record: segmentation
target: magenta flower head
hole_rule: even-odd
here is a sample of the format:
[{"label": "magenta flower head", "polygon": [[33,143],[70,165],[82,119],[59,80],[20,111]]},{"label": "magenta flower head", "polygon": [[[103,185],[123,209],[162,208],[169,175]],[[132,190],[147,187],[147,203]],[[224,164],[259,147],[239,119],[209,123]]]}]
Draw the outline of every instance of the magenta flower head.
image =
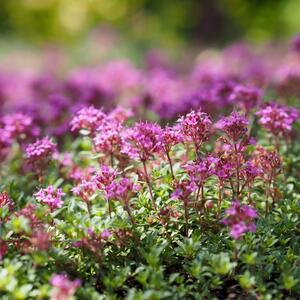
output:
[{"label": "magenta flower head", "polygon": [[3,117],[2,121],[4,125],[4,127],[10,134],[13,139],[17,139],[19,141],[26,140],[26,139],[38,136],[39,132],[39,129],[35,126],[31,117],[25,114],[21,113],[16,113],[14,114],[10,114]]},{"label": "magenta flower head", "polygon": [[122,124],[123,123],[128,119],[133,116],[133,113],[131,109],[127,109],[123,107],[119,106],[118,106],[115,108],[109,113],[108,117],[111,121],[112,120],[116,121]]},{"label": "magenta flower head", "polygon": [[190,195],[196,190],[197,186],[194,181],[190,180],[191,179],[188,179],[180,181],[174,183],[174,187],[175,189],[171,196],[172,199],[176,199],[181,200],[184,202],[188,202],[189,200]]},{"label": "magenta flower head", "polygon": [[281,105],[274,103],[269,103],[256,113],[260,117],[259,122],[266,130],[276,136],[278,135],[287,136],[291,133],[294,122],[299,119],[300,115],[299,110],[294,108]]},{"label": "magenta flower head", "polygon": [[61,207],[63,203],[62,197],[66,194],[64,193],[63,193],[61,189],[57,189],[57,190],[52,186],[51,185],[46,188],[42,189],[41,189],[36,193],[34,195],[38,201],[49,206],[52,212],[53,211],[56,209],[61,208]]},{"label": "magenta flower head", "polygon": [[183,136],[180,129],[180,126],[177,125],[172,127],[168,126],[159,132],[158,138],[165,152],[166,153],[170,152],[172,147],[179,143],[183,141]]},{"label": "magenta flower head", "polygon": [[71,189],[74,195],[77,196],[81,197],[84,201],[88,201],[90,198],[95,192],[97,188],[97,184],[92,180],[87,180],[83,179],[78,185]]},{"label": "magenta flower head", "polygon": [[205,157],[207,158],[200,159],[200,158],[196,161],[188,164],[184,166],[183,167],[189,175],[190,179],[199,186],[202,186],[208,178],[209,177],[213,174],[213,170],[215,169],[214,161],[209,157]]},{"label": "magenta flower head", "polygon": [[246,117],[234,111],[230,115],[230,116],[222,118],[216,123],[215,127],[220,130],[225,132],[230,139],[235,143],[244,138],[248,130],[249,121]]},{"label": "magenta flower head", "polygon": [[144,122],[140,122],[135,124],[135,126],[127,129],[123,136],[124,142],[122,149],[122,153],[127,155],[131,158],[136,159],[134,158],[139,158],[143,162],[147,161],[151,156],[161,150],[161,144],[158,137],[160,136],[161,132],[161,128],[157,125],[153,123]]},{"label": "magenta flower head", "polygon": [[115,180],[118,174],[118,172],[108,166],[104,165],[102,165],[99,172],[94,176],[94,180],[97,185],[98,189],[103,190],[112,182]]},{"label": "magenta flower head", "polygon": [[258,216],[256,210],[250,206],[246,205],[242,205],[239,201],[234,201],[230,207],[226,211],[227,216],[226,218],[222,220],[222,223],[230,227],[230,232],[231,236],[235,239],[239,239],[245,232],[254,232],[256,231],[256,227],[253,221],[254,219],[259,217]]},{"label": "magenta flower head", "polygon": [[200,149],[203,142],[207,140],[210,134],[211,129],[212,125],[212,121],[208,115],[200,110],[196,111],[192,111],[185,116],[180,118],[177,122],[180,124],[181,132],[185,141],[193,143],[195,147],[197,154]]},{"label": "magenta flower head", "polygon": [[51,159],[53,155],[56,151],[56,144],[55,144],[47,137],[45,137],[45,138],[37,140],[37,141],[33,143],[28,145],[25,150],[27,159],[32,162],[37,161],[45,161]]},{"label": "magenta flower head", "polygon": [[73,118],[71,122],[71,131],[79,131],[83,129],[88,131],[89,133],[93,135],[94,133],[100,125],[102,121],[106,118],[106,114],[100,109],[96,109],[93,105],[89,107],[85,107],[78,111]]},{"label": "magenta flower head", "polygon": [[140,190],[140,186],[134,183],[134,182],[127,178],[124,177],[117,181],[114,181],[109,185],[105,188],[107,193],[107,198],[111,200],[117,200],[121,202],[125,202],[125,203],[129,201],[129,196],[139,191]]},{"label": "magenta flower head", "polygon": [[111,120],[108,118],[107,120],[102,122],[100,126],[98,127],[93,140],[95,147],[96,151],[106,153],[111,155],[119,153],[120,150],[123,142],[121,135],[121,130],[122,132],[123,127],[120,122],[115,120]]},{"label": "magenta flower head", "polygon": [[232,95],[231,93],[230,99],[233,103],[237,104],[246,112],[248,112],[258,106],[262,100],[262,91],[259,89],[255,87],[245,86],[241,85],[237,85],[233,90]]},{"label": "magenta flower head", "polygon": [[53,287],[54,288],[51,295],[51,299],[54,300],[70,300],[71,298],[75,293],[77,289],[81,284],[80,280],[78,279],[71,281],[66,274],[55,274],[50,278],[50,283]]}]

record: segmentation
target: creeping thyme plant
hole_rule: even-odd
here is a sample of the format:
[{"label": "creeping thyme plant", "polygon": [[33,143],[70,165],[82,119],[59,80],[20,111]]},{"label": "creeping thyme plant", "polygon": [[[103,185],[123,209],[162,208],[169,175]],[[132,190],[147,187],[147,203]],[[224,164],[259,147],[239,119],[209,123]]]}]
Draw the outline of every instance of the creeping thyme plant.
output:
[{"label": "creeping thyme plant", "polygon": [[[237,46],[220,52],[217,62],[212,56],[209,69],[206,61],[198,60],[189,74],[172,71],[163,65],[156,64],[145,70],[137,69],[127,61],[114,62],[105,67],[78,70],[69,73],[64,79],[40,74],[24,79],[21,74],[0,74],[1,119],[0,126],[1,191],[0,196],[0,299],[50,299],[57,300],[80,299],[296,299],[300,296],[300,136],[299,132],[300,62],[300,50],[294,47],[280,61],[267,53],[258,55]],[[23,94],[10,88],[17,78]]]}]

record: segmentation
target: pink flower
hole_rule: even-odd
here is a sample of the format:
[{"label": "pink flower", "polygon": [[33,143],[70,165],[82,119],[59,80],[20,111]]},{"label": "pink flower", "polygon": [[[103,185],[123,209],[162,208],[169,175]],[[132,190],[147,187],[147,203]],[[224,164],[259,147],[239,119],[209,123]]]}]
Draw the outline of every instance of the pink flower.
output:
[{"label": "pink flower", "polygon": [[211,129],[212,125],[212,122],[209,116],[205,113],[199,110],[197,111],[192,111],[185,116],[180,118],[177,122],[180,124],[181,132],[185,141],[192,142],[195,146],[196,152],[198,153],[200,149],[203,142],[207,140],[210,134]]},{"label": "pink flower", "polygon": [[0,208],[2,208],[6,206],[7,206],[10,211],[12,211],[14,207],[14,203],[9,197],[7,193],[7,192],[3,191],[5,192],[0,192]]},{"label": "pink flower", "polygon": [[51,210],[52,211],[61,207],[63,203],[62,199],[61,198],[66,194],[64,193],[63,193],[61,189],[54,190],[56,189],[51,185],[44,189],[41,189],[36,193],[34,195],[38,201],[49,206]]},{"label": "pink flower", "polygon": [[281,105],[274,103],[269,103],[260,110],[256,114],[260,117],[259,122],[266,130],[270,132],[274,135],[280,135],[286,136],[292,131],[292,127],[294,122],[299,119],[300,114],[298,110],[294,108]]},{"label": "pink flower", "polygon": [[140,186],[131,181],[130,179],[124,177],[117,181],[114,181],[109,185],[105,187],[108,199],[113,200],[117,200],[121,202],[125,202],[125,203],[129,201],[129,196],[138,191],[139,191],[140,187]]},{"label": "pink flower", "polygon": [[170,152],[172,147],[179,143],[183,141],[183,136],[180,129],[180,126],[172,126],[174,127],[166,126],[160,133],[159,131],[158,139],[160,142],[163,148],[166,153]]},{"label": "pink flower", "polygon": [[108,119],[116,121],[122,124],[123,123],[129,118],[133,116],[133,113],[131,109],[127,109],[123,107],[119,106],[118,106],[112,110],[108,115]]},{"label": "pink flower", "polygon": [[73,118],[71,122],[71,131],[78,131],[82,129],[88,130],[92,135],[100,125],[102,121],[106,118],[106,115],[103,111],[92,106],[89,107],[85,107],[78,111]]},{"label": "pink flower", "polygon": [[117,178],[118,172],[109,167],[105,165],[102,165],[100,169],[100,171],[94,178],[95,183],[96,181],[97,187],[101,190],[105,190],[106,186],[107,186]]},{"label": "pink flower", "polygon": [[106,229],[101,232],[101,237],[102,239],[106,239],[110,237],[112,234],[109,230]]},{"label": "pink flower", "polygon": [[51,158],[56,150],[56,144],[55,144],[47,137],[45,137],[45,138],[37,140],[35,143],[31,144],[28,145],[25,151],[26,152],[26,156],[29,161],[33,163],[37,162],[41,163],[41,161],[45,161]]},{"label": "pink flower", "polygon": [[244,233],[249,231],[251,232],[255,232],[256,228],[254,223],[253,220],[258,217],[256,210],[250,206],[246,205],[242,205],[239,201],[234,201],[230,207],[226,211],[227,217],[221,221],[223,222],[221,223],[225,224],[230,227],[230,232],[231,236],[235,239],[239,239]]},{"label": "pink flower", "polygon": [[35,204],[29,203],[31,204],[28,204],[23,208],[19,211],[15,212],[15,214],[17,217],[22,216],[28,219],[29,223],[31,228],[35,230],[40,229],[42,229],[44,224],[43,223],[37,216],[36,214],[37,208]]},{"label": "pink flower", "polygon": [[54,288],[51,295],[51,299],[54,300],[69,300],[75,293],[77,289],[80,285],[81,283],[79,279],[77,279],[73,281],[70,280],[67,275],[63,274],[55,274],[50,278],[50,283],[53,287]]},{"label": "pink flower", "polygon": [[209,157],[205,157],[207,158],[199,159],[194,162],[188,164],[182,167],[187,171],[191,180],[197,184],[197,186],[202,186],[209,176],[210,177],[213,173],[214,167],[214,161]]},{"label": "pink flower", "polygon": [[34,137],[38,136],[39,132],[39,130],[33,123],[33,121],[31,117],[25,114],[21,113],[13,113],[15,114],[10,114],[3,117],[2,121],[4,125],[4,127],[10,134],[12,138],[16,138],[19,140],[23,140],[27,138]]},{"label": "pink flower", "polygon": [[95,133],[95,136],[93,140],[95,147],[97,151],[102,152],[109,154],[113,154],[119,152],[122,146],[123,141],[121,136],[121,132],[123,128],[123,127],[119,121],[107,119],[108,120],[103,121]]},{"label": "pink flower", "polygon": [[215,127],[225,132],[230,139],[235,143],[244,138],[248,130],[248,126],[249,122],[245,116],[241,115],[236,112],[232,112],[229,117],[225,117],[221,119],[216,123]]},{"label": "pink flower", "polygon": [[230,94],[230,99],[233,103],[237,103],[243,109],[247,112],[256,107],[259,105],[262,99],[262,93],[260,89],[253,87],[240,85],[236,85],[238,86],[235,86],[231,95]]},{"label": "pink flower", "polygon": [[175,182],[174,186],[175,188],[174,192],[173,192],[171,197],[174,199],[178,199],[184,201],[182,202],[188,203],[190,195],[195,191],[197,187],[195,183],[196,182],[194,182],[190,180],[183,180],[180,182]]},{"label": "pink flower", "polygon": [[155,153],[159,152],[161,149],[161,144],[158,138],[161,132],[161,128],[157,125],[152,123],[143,122],[135,123],[135,126],[127,129],[123,136],[124,138],[124,143],[122,149],[122,153],[126,154],[132,158],[139,158],[143,163],[147,160]]}]

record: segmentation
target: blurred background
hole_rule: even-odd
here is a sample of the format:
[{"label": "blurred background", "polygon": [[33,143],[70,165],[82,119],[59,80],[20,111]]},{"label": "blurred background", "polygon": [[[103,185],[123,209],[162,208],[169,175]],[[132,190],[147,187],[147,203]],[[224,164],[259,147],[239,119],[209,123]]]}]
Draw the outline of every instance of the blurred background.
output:
[{"label": "blurred background", "polygon": [[257,43],[273,40],[284,40],[298,32],[300,25],[300,0],[294,0],[174,0],[170,1],[136,0],[1,0],[0,15],[0,34],[1,38],[0,55],[12,54],[16,51],[23,51],[24,55],[32,53],[33,49],[53,49],[66,48],[78,63],[89,61],[93,55],[101,56],[128,56],[132,59],[138,60],[141,54],[146,50],[154,48],[165,49],[170,55],[175,55],[188,47],[191,52],[203,47],[214,46],[220,47],[237,40],[242,40]]}]

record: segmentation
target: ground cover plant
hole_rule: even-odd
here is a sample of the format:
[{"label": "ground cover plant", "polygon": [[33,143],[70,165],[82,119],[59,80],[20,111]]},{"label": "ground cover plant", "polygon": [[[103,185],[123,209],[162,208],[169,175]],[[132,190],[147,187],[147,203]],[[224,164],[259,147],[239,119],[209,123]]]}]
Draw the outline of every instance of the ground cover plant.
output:
[{"label": "ground cover plant", "polygon": [[191,71],[178,70],[158,56],[150,56],[146,69],[138,69],[127,61],[112,62],[105,66],[78,70],[61,77],[46,73],[36,74],[2,72],[0,78],[1,117],[0,122],[1,191],[0,198],[0,299],[297,299],[300,294],[300,219],[299,194],[300,158],[299,127],[300,39],[295,37],[290,50],[280,56],[270,50],[257,54],[245,45],[233,46],[211,56],[200,57]]}]

